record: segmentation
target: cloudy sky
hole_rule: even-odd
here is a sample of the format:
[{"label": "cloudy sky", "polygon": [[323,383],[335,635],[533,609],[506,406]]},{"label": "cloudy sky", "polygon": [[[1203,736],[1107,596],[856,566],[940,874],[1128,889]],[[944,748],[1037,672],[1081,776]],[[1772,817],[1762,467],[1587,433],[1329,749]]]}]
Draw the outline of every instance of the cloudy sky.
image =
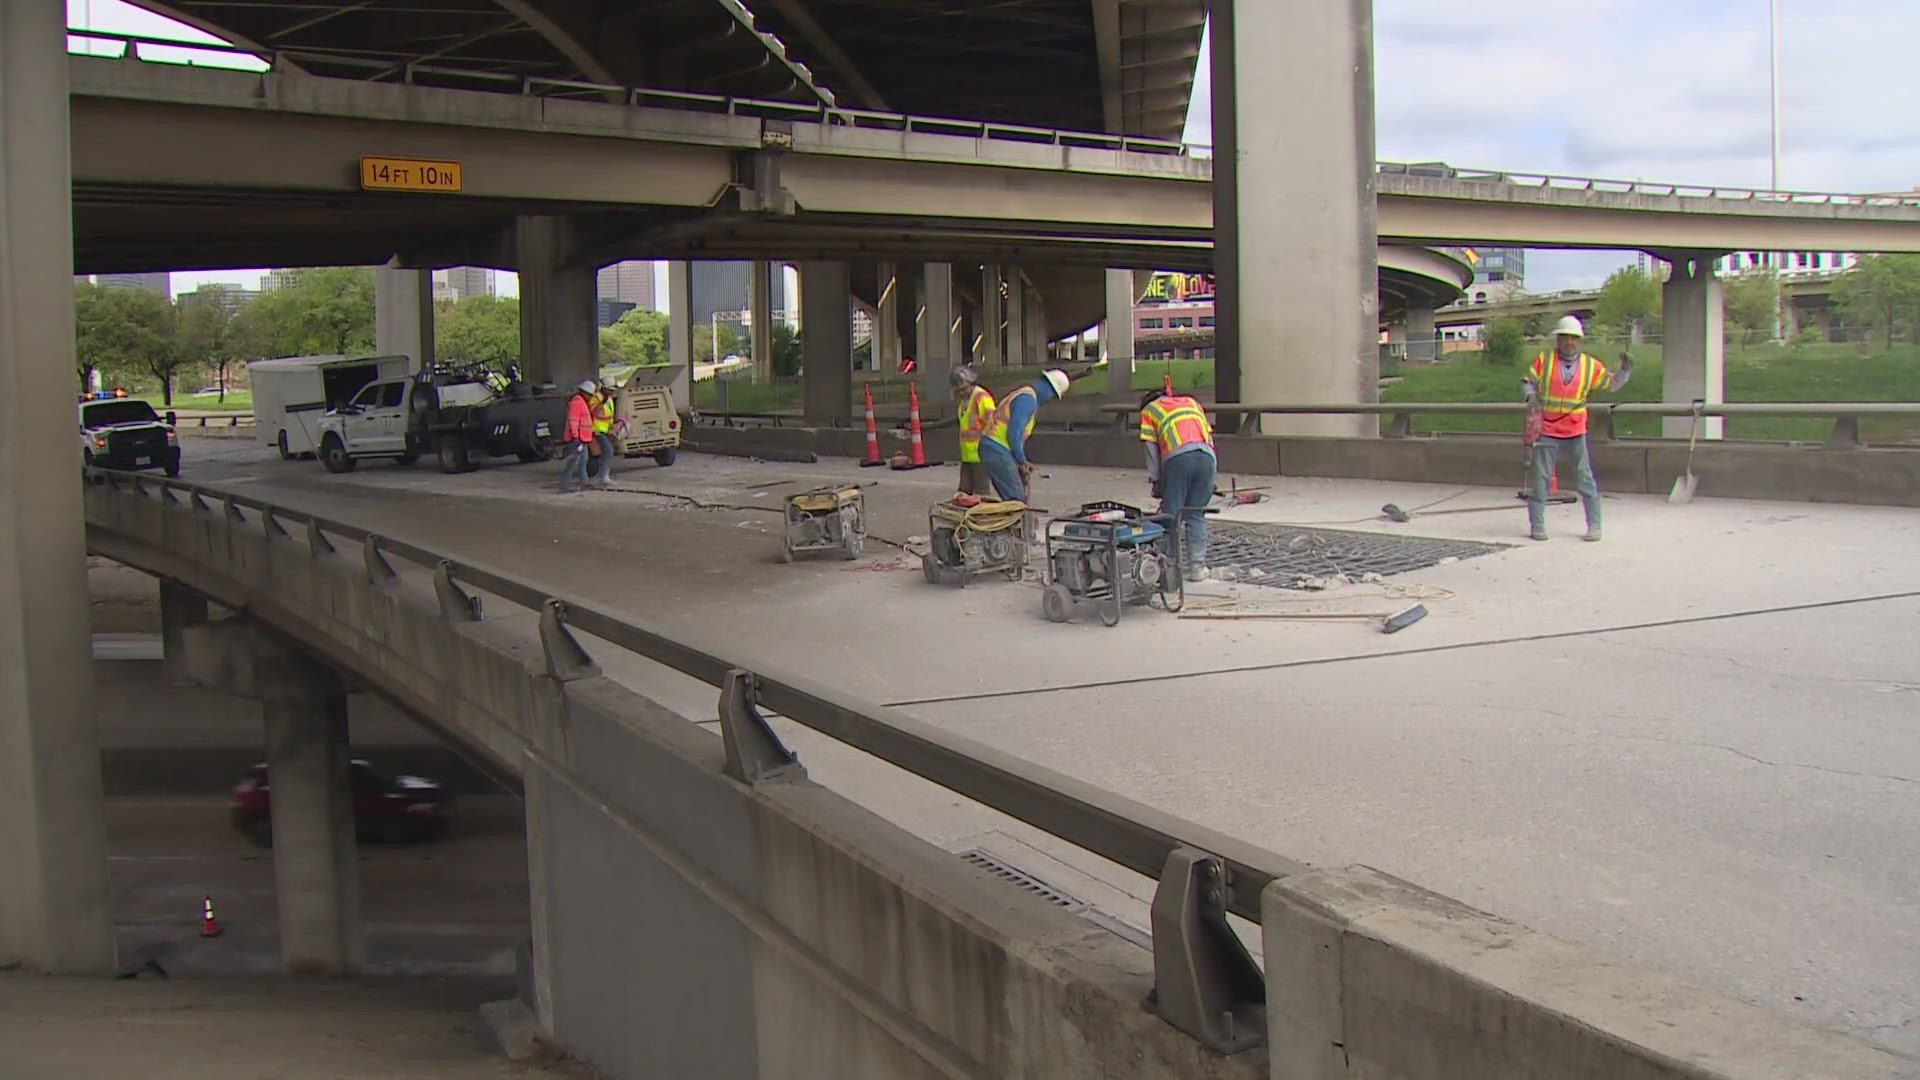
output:
[{"label": "cloudy sky", "polygon": [[[1378,155],[1388,161],[1446,161],[1458,166],[1765,188],[1769,181],[1768,0],[1375,0]],[[1782,187],[1796,190],[1885,191],[1920,187],[1920,0],[1780,0]],[[1529,257],[1528,288],[1543,291],[1596,282],[1631,253],[1542,253]],[[114,0],[69,0],[70,24],[189,38],[197,35]],[[1204,62],[1187,135],[1191,142],[1210,142],[1208,78]],[[206,279],[253,283],[257,275],[182,275],[176,275],[176,290]]]}]

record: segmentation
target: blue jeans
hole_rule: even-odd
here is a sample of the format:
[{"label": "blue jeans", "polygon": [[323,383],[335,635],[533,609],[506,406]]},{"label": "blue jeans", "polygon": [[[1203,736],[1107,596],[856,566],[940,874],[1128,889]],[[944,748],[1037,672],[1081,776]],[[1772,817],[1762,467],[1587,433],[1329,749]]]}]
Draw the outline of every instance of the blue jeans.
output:
[{"label": "blue jeans", "polygon": [[1601,529],[1601,509],[1598,489],[1592,471],[1587,439],[1585,434],[1570,438],[1560,438],[1543,435],[1533,447],[1531,485],[1528,509],[1530,531],[1543,532],[1545,527],[1545,504],[1549,488],[1549,477],[1553,474],[1557,460],[1563,457],[1569,462],[1575,487],[1581,498],[1589,532]]},{"label": "blue jeans", "polygon": [[1012,501],[1025,501],[1026,487],[1020,475],[1018,466],[1009,450],[992,441],[983,439],[980,445],[982,465],[993,488],[1001,499]]},{"label": "blue jeans", "polygon": [[570,490],[570,481],[577,476],[580,487],[585,488],[588,482],[590,463],[590,457],[585,443],[570,443],[563,451],[563,467],[559,478],[560,490],[564,492]]},{"label": "blue jeans", "polygon": [[1208,527],[1204,511],[1213,496],[1217,463],[1214,455],[1200,450],[1173,455],[1162,463],[1160,513],[1165,514],[1179,513],[1185,549],[1184,561],[1188,569],[1207,566]]},{"label": "blue jeans", "polygon": [[601,454],[595,480],[603,486],[610,482],[612,468],[616,452],[616,442],[611,433],[596,433],[595,437],[600,446]]}]

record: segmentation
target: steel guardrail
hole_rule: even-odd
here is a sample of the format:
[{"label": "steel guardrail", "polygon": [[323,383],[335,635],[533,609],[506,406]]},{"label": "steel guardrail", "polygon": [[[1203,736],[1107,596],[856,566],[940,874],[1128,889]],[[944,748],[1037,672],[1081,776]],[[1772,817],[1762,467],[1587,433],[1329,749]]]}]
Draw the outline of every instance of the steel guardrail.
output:
[{"label": "steel guardrail", "polygon": [[363,545],[372,543],[382,556],[399,558],[431,574],[444,571],[454,580],[537,614],[556,602],[564,625],[719,688],[736,669],[751,672],[756,704],[1157,881],[1175,850],[1192,847],[1218,857],[1227,865],[1225,908],[1254,922],[1260,921],[1260,893],[1270,881],[1310,869],[1302,863],[823,684],[618,615],[590,601],[546,589],[528,579],[342,521],[208,485],[142,474],[93,468],[86,471],[87,481],[136,498],[172,490],[189,503],[195,496],[233,518],[248,510],[264,520],[248,523],[271,532],[266,516],[282,527],[290,522]]}]

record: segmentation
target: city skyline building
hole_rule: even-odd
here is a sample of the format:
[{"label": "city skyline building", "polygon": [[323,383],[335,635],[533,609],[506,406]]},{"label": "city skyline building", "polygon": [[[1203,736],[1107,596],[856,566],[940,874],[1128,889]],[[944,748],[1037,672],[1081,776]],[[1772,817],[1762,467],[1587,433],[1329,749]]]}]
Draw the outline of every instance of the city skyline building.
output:
[{"label": "city skyline building", "polygon": [[170,300],[172,296],[171,279],[169,272],[156,272],[154,273],[122,273],[93,275],[94,283],[105,289],[138,289],[153,292]]},{"label": "city skyline building", "polygon": [[488,268],[468,266],[460,266],[434,272],[435,299],[441,298],[440,283],[444,281],[446,285],[446,297],[456,302],[475,296],[496,296],[496,272]]},{"label": "city skyline building", "polygon": [[605,301],[619,301],[649,312],[656,309],[656,268],[651,260],[636,260],[614,263],[599,270],[596,283],[598,299]]},{"label": "city skyline building", "polygon": [[[690,321],[696,326],[710,322],[715,315],[735,315],[748,309],[751,289],[751,262],[696,261],[689,265]],[[785,276],[782,264],[774,263],[771,278],[771,306],[776,319],[782,318],[785,308]]]}]

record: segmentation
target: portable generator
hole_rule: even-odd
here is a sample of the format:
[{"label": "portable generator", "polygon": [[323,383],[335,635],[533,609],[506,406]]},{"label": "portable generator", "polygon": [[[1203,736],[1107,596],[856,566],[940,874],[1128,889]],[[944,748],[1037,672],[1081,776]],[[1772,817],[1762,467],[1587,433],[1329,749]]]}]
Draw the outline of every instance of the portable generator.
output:
[{"label": "portable generator", "polygon": [[791,563],[797,553],[836,552],[845,560],[857,559],[863,551],[866,528],[864,517],[864,497],[859,485],[836,485],[817,488],[788,496],[785,501],[785,524],[781,550],[782,561]]},{"label": "portable generator", "polygon": [[1041,595],[1044,618],[1057,624],[1068,621],[1077,602],[1095,603],[1102,622],[1109,628],[1118,624],[1125,606],[1151,604],[1175,613],[1185,604],[1178,531],[1172,516],[1154,515],[1122,503],[1104,501],[1085,504],[1071,515],[1049,522],[1046,531],[1046,565],[1049,582]]},{"label": "portable generator", "polygon": [[930,551],[922,557],[923,574],[930,585],[944,583],[964,587],[978,574],[1000,572],[1013,582],[1022,579],[1028,559],[1027,526],[1028,509],[1023,502],[949,501],[932,505],[929,512]]}]

